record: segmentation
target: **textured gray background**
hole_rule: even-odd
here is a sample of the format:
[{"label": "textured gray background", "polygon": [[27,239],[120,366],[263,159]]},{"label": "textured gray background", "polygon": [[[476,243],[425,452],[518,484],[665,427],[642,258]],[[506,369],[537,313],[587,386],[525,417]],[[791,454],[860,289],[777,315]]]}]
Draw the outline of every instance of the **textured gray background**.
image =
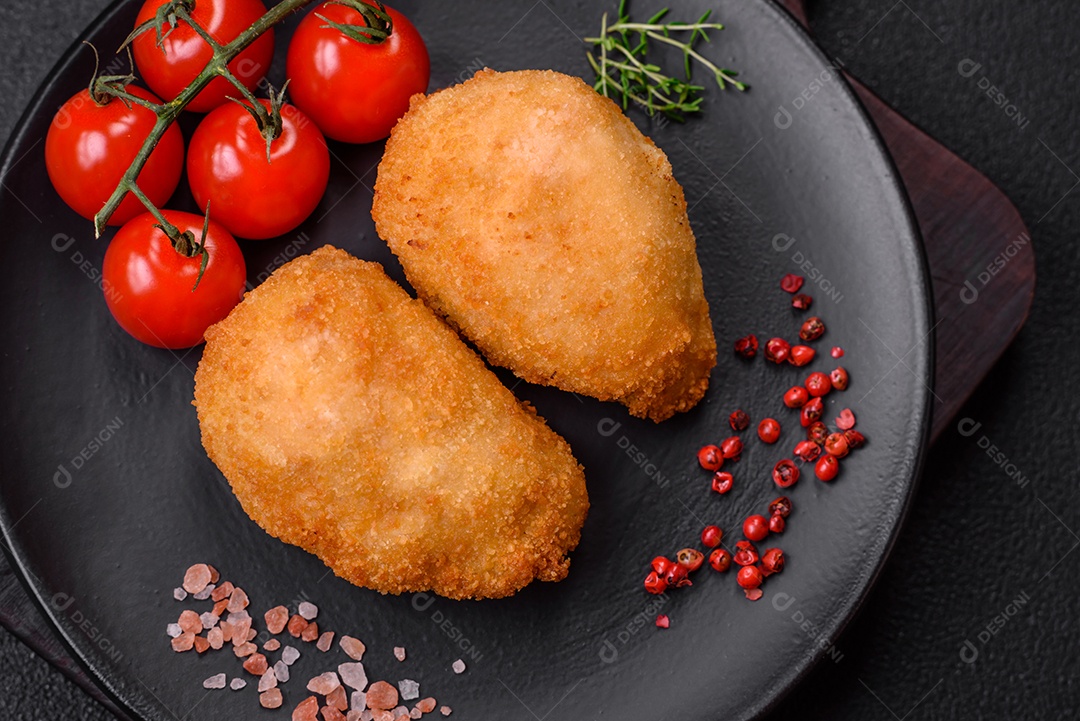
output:
[{"label": "textured gray background", "polygon": [[[1080,148],[1080,90],[1080,5],[1072,0],[818,0],[811,5],[812,21],[820,44],[886,100],[986,174],[1012,198],[1032,230],[1040,279],[1031,318],[1021,335],[961,415],[983,424],[971,438],[951,429],[933,451],[909,519],[886,570],[857,619],[839,641],[840,661],[824,661],[776,711],[774,718],[886,719],[991,718],[1080,718],[1080,585],[1076,580],[1080,565],[1080,474],[1077,469],[1080,374],[1076,349],[1080,338],[1080,250],[1075,231],[1080,218]],[[103,0],[2,0],[0,8],[0,90],[0,137],[6,138],[34,90],[69,43],[106,4]],[[5,631],[0,630],[0,719],[109,719],[109,714]],[[979,444],[993,443],[1030,483],[1021,488]],[[1023,128],[978,86],[993,84],[1027,121]],[[967,58],[983,66],[973,77],[963,77],[957,65]],[[979,650],[973,664],[960,659],[965,640]]]}]

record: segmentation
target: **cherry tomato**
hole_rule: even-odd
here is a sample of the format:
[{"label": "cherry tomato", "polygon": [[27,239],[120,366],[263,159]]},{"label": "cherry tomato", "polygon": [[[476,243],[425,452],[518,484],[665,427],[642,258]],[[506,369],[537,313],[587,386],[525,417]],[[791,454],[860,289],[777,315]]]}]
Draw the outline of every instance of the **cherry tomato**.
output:
[{"label": "cherry tomato", "polygon": [[[163,30],[169,32],[158,47],[154,28],[142,33],[131,43],[135,60],[142,76],[152,90],[169,102],[190,84],[212,58],[212,49],[186,22],[178,21],[175,28],[165,23]],[[233,40],[267,11],[261,0],[198,0],[189,16],[220,44],[225,45]],[[237,56],[227,67],[248,89],[254,89],[270,68],[274,47],[273,30],[268,30]],[[212,80],[187,106],[188,110],[205,113],[225,102],[227,96],[238,96],[238,91],[228,80],[219,77]],[[137,16],[135,27],[154,19],[156,10],[168,0],[146,0]]]},{"label": "cherry tomato", "polygon": [[426,91],[430,76],[430,62],[426,46],[415,27],[400,13],[386,6],[393,23],[390,37],[378,45],[365,44],[349,38],[317,16],[345,25],[366,26],[362,16],[357,10],[329,1],[317,7],[302,20],[290,42],[287,58],[290,99],[309,116],[329,138],[350,143],[368,143],[386,138],[397,121],[407,111],[412,95]]},{"label": "cherry tomato", "polygon": [[[105,254],[102,272],[107,304],[111,313],[124,330],[137,339],[151,346],[176,349],[191,347],[201,342],[208,327],[224,318],[239,301],[245,287],[246,271],[244,260],[236,241],[221,225],[211,219],[205,243],[209,256],[205,272],[195,288],[202,260],[200,256],[186,257],[177,252],[164,232],[154,226],[157,221],[151,213],[144,213],[129,221],[116,233]],[[182,231],[192,231],[197,241],[201,236],[203,217],[182,211],[164,210],[164,217]]]},{"label": "cherry tomato", "polygon": [[[134,103],[129,106],[114,97],[102,106],[94,101],[88,90],[82,90],[62,105],[49,127],[45,144],[46,169],[53,186],[64,201],[83,217],[91,219],[104,205],[135,157],[156,122],[156,115],[150,110]],[[183,167],[184,145],[181,131],[174,123],[165,132],[137,179],[139,186],[155,205],[164,205],[177,187]],[[128,194],[110,218],[109,225],[121,225],[146,210],[141,201]],[[137,86],[128,86],[129,93],[152,102],[161,102],[154,95]]]},{"label": "cherry tomato", "polygon": [[[278,236],[296,227],[315,209],[326,189],[330,170],[330,159],[325,139],[314,123],[296,108],[288,105],[282,107],[282,133],[272,142],[269,165],[266,156],[266,144],[255,120],[244,107],[232,102],[215,109],[204,118],[192,136],[187,159],[188,180],[198,206],[204,208],[210,202],[211,217],[237,237],[259,239]],[[262,99],[263,106],[269,109],[270,102]]]}]

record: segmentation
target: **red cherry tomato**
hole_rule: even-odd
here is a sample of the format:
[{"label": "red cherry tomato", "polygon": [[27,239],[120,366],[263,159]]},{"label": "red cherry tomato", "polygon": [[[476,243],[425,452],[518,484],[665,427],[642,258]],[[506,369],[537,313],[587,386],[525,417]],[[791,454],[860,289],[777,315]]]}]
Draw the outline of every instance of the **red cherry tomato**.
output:
[{"label": "red cherry tomato", "polygon": [[[154,226],[157,221],[151,213],[144,213],[131,220],[118,231],[106,251],[103,266],[103,286],[110,289],[105,298],[110,312],[125,331],[142,342],[152,346],[176,349],[191,347],[201,342],[208,327],[224,318],[239,301],[245,287],[246,271],[244,260],[236,241],[222,226],[211,220],[205,242],[209,256],[205,272],[194,291],[202,260],[200,256],[186,257],[177,252],[164,232]],[[182,231],[192,231],[197,241],[201,236],[203,218],[199,215],[165,209],[164,217]]]},{"label": "red cherry tomato", "polygon": [[[88,90],[82,90],[62,105],[49,127],[45,144],[46,169],[55,190],[71,208],[89,220],[102,208],[128,168],[156,122],[156,115],[150,110],[134,103],[127,105],[115,97],[103,105],[96,104]],[[177,187],[183,167],[184,145],[181,131],[174,123],[165,132],[137,179],[139,186],[155,205],[164,205]],[[146,210],[141,202],[128,193],[110,219],[109,225],[121,225]],[[161,101],[143,88],[128,85],[128,93],[156,103]]]},{"label": "red cherry tomato", "polygon": [[[175,28],[167,24],[162,29],[169,32],[158,47],[154,28],[142,33],[132,43],[135,61],[142,76],[151,89],[167,101],[174,99],[201,72],[212,56],[212,49],[186,22],[178,21]],[[267,7],[259,0],[198,0],[190,16],[221,45],[229,43],[265,13]],[[254,89],[270,68],[274,49],[273,30],[268,30],[228,64],[229,70],[249,89]],[[187,106],[188,110],[205,113],[225,102],[227,96],[238,96],[238,91],[228,80],[219,77],[212,80]],[[154,19],[156,10],[168,0],[146,0],[137,16],[135,27]]]},{"label": "red cherry tomato", "polygon": [[[240,105],[231,102],[217,108],[205,117],[192,136],[187,159],[187,173],[192,192],[199,207],[205,208],[209,200],[211,217],[237,237],[259,239],[278,236],[294,228],[310,215],[318,204],[326,189],[330,170],[329,152],[324,138],[314,123],[295,107],[285,105],[282,109],[282,133],[272,142],[269,165],[266,156],[266,144],[254,118]],[[262,104],[269,109],[270,102],[262,99]]]},{"label": "red cherry tomato", "polygon": [[416,28],[400,13],[386,6],[393,23],[390,37],[378,45],[365,44],[349,38],[317,16],[322,16],[339,24],[367,26],[361,14],[353,8],[329,2],[317,7],[302,20],[290,42],[287,58],[290,99],[309,116],[329,138],[350,143],[368,143],[386,138],[397,121],[408,109],[411,96],[426,91],[430,76],[430,61],[426,47]]}]

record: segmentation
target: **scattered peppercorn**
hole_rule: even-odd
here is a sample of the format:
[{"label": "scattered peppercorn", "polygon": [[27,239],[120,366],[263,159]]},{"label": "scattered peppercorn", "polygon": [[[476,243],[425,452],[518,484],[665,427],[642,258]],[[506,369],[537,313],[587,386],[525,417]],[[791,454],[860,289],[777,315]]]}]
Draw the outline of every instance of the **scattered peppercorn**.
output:
[{"label": "scattered peppercorn", "polygon": [[757,337],[752,334],[735,340],[734,350],[737,355],[745,359],[751,359],[755,357],[758,350],[759,344]]},{"label": "scattered peppercorn", "polygon": [[759,424],[757,433],[760,439],[767,444],[771,444],[776,443],[779,438],[781,430],[780,424],[774,419],[770,418],[765,418]]},{"label": "scattered peppercorn", "polygon": [[766,343],[765,354],[766,359],[774,363],[780,364],[786,361],[790,353],[790,344],[786,341],[780,338],[772,338]]},{"label": "scattered peppercorn", "polygon": [[744,431],[749,427],[750,421],[749,415],[740,409],[731,413],[729,417],[729,424],[733,431],[738,432]]}]

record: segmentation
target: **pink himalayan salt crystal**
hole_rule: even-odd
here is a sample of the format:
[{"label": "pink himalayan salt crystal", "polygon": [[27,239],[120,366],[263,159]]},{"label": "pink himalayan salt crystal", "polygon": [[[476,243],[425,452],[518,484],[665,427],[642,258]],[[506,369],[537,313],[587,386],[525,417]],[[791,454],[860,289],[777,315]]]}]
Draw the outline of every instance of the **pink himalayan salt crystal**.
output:
[{"label": "pink himalayan salt crystal", "polygon": [[314,620],[318,614],[318,607],[310,602],[304,601],[299,604],[298,608],[298,612],[300,616],[309,621]]},{"label": "pink himalayan salt crystal", "polygon": [[261,693],[259,697],[260,705],[265,708],[270,709],[275,709],[280,707],[283,702],[283,697],[280,689],[274,688]]},{"label": "pink himalayan salt crystal", "polygon": [[349,657],[356,661],[361,661],[366,649],[365,644],[358,639],[348,636],[343,636],[339,642],[340,647]]},{"label": "pink himalayan salt crystal", "polygon": [[289,666],[282,660],[278,660],[274,665],[273,670],[279,682],[284,683],[289,680],[290,676]]},{"label": "pink himalayan salt crystal", "polygon": [[314,696],[310,696],[299,704],[294,710],[291,717],[292,721],[317,721],[319,706],[318,699]]},{"label": "pink himalayan salt crystal", "polygon": [[211,648],[215,650],[220,650],[224,645],[222,629],[216,627],[209,630],[207,634],[207,639]]},{"label": "pink himalayan salt crystal", "polygon": [[290,646],[286,646],[282,652],[281,660],[287,665],[291,666],[301,655],[297,648]]},{"label": "pink himalayan salt crystal", "polygon": [[246,609],[249,604],[249,599],[246,593],[242,588],[235,587],[231,595],[227,606],[227,610],[232,613],[237,613]]},{"label": "pink himalayan salt crystal", "polygon": [[276,639],[270,639],[263,644],[263,649],[269,652],[277,651],[281,646],[280,642]]},{"label": "pink himalayan salt crystal", "polygon": [[321,634],[316,644],[318,650],[325,653],[331,648],[335,634],[331,631],[326,631]]},{"label": "pink himalayan salt crystal", "polygon": [[194,644],[195,633],[185,632],[179,636],[172,639],[171,644],[172,647],[175,652],[185,652],[191,650]]},{"label": "pink himalayan salt crystal", "polygon": [[341,685],[337,674],[331,671],[322,674],[311,679],[306,686],[308,690],[321,695],[326,696]]},{"label": "pink himalayan salt crystal", "polygon": [[366,702],[369,708],[376,710],[381,710],[392,709],[398,705],[399,695],[397,688],[390,684],[384,681],[375,681],[366,692]]},{"label": "pink himalayan salt crystal", "polygon": [[230,687],[233,691],[237,691],[242,689],[246,687],[247,681],[242,678],[233,678],[230,683]]},{"label": "pink himalayan salt crystal", "polygon": [[345,688],[339,685],[325,697],[326,705],[340,711],[345,711],[348,707],[348,703]]},{"label": "pink himalayan salt crystal", "polygon": [[394,647],[393,652],[395,657],[399,662],[403,662],[406,657],[406,651],[404,647]]},{"label": "pink himalayan salt crystal", "polygon": [[403,679],[398,682],[398,685],[401,699],[407,701],[417,699],[419,696],[419,683],[414,680],[408,679]]},{"label": "pink himalayan salt crystal", "polygon": [[443,716],[447,716],[451,715],[452,711],[451,707],[447,706],[448,705],[444,705],[440,707],[440,712]]},{"label": "pink himalayan salt crystal", "polygon": [[210,567],[206,564],[195,564],[187,569],[182,586],[185,591],[192,594],[196,594],[204,590],[211,581],[211,574]]},{"label": "pink himalayan salt crystal", "polygon": [[363,664],[359,662],[339,664],[338,669],[342,682],[357,691],[363,691],[367,686],[367,680],[366,671]]},{"label": "pink himalayan salt crystal", "polygon": [[346,718],[342,712],[337,709],[330,706],[322,707],[321,714],[324,721],[346,721]]},{"label": "pink himalayan salt crystal", "polygon": [[213,584],[209,584],[202,590],[192,595],[195,600],[207,600],[210,596],[215,587]]},{"label": "pink himalayan salt crystal", "polygon": [[428,697],[419,701],[415,706],[423,713],[429,713],[435,709],[437,703],[435,697]]},{"label": "pink himalayan salt crystal", "polygon": [[278,606],[271,609],[264,614],[264,618],[267,629],[271,634],[276,635],[281,633],[284,629],[289,619],[289,613],[287,608],[283,606]]},{"label": "pink himalayan salt crystal", "polygon": [[190,610],[185,610],[179,615],[178,624],[183,631],[198,634],[203,630],[202,623],[198,614]]},{"label": "pink himalayan salt crystal", "polygon": [[460,674],[464,672],[466,668],[465,664],[463,660],[459,658],[452,663],[452,669],[455,674]]},{"label": "pink himalayan salt crystal", "polygon": [[226,685],[226,673],[220,673],[203,680],[203,688],[208,689],[223,689]]},{"label": "pink himalayan salt crystal", "polygon": [[278,680],[273,670],[274,669],[267,669],[260,678],[258,685],[258,691],[261,693],[270,689],[278,686]]}]

